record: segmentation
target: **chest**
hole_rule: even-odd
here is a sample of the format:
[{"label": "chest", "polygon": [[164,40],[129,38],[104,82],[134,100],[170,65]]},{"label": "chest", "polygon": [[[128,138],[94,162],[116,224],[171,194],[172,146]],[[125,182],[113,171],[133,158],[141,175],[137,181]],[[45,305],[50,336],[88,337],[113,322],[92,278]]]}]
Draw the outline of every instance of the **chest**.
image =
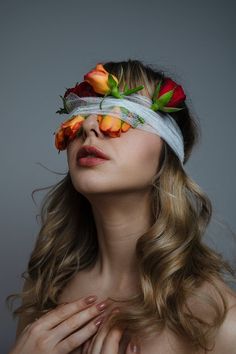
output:
[{"label": "chest", "polygon": [[[105,288],[98,284],[95,280],[91,281],[91,278],[81,273],[70,281],[63,290],[59,298],[59,303],[75,301],[77,299],[91,295],[97,295],[99,302],[105,299],[109,296],[116,297],[123,296],[127,296],[133,293],[134,289],[129,289],[121,290],[120,293],[108,288],[110,287]],[[188,354],[193,353],[192,349],[187,344],[182,341],[176,336],[171,333],[172,332],[163,331],[163,333],[148,341],[143,341],[141,344],[141,354]],[[128,338],[124,335],[120,342],[119,351],[120,352],[116,354],[125,354],[126,348],[129,342]],[[77,351],[76,354],[81,352]],[[198,354],[203,354],[199,352]]]}]

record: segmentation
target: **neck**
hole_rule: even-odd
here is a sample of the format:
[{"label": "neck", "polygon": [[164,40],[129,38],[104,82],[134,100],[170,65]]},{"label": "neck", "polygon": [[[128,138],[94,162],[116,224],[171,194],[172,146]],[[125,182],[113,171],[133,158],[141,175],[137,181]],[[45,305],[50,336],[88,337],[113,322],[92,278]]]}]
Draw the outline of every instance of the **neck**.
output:
[{"label": "neck", "polygon": [[105,287],[112,287],[119,290],[130,284],[131,280],[138,279],[138,271],[136,253],[135,249],[137,241],[142,234],[147,231],[153,221],[151,213],[150,192],[146,190],[144,191],[134,192],[122,194],[122,193],[103,195],[89,196],[89,200],[92,206],[93,213],[96,226],[99,248],[98,260],[94,268],[95,275],[101,279]]}]

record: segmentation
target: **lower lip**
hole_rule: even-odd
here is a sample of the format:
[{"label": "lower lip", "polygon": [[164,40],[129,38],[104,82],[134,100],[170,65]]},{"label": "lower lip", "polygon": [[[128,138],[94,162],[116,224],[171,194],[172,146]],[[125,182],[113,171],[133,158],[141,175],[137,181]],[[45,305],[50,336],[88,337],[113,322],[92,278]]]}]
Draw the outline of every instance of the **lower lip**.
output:
[{"label": "lower lip", "polygon": [[100,164],[105,162],[109,160],[106,159],[93,157],[83,157],[78,159],[78,164],[81,166],[92,166]]}]

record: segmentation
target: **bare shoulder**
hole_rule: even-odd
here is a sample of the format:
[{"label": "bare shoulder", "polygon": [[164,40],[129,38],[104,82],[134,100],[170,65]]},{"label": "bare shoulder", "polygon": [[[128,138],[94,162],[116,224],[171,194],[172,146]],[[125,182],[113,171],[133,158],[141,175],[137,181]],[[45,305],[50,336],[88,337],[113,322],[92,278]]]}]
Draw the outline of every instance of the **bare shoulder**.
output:
[{"label": "bare shoulder", "polygon": [[220,327],[215,341],[215,347],[211,354],[221,354],[223,353],[236,354],[236,292],[231,289],[228,285],[222,281],[218,283],[221,290],[225,297],[228,306],[228,310],[224,321]]},{"label": "bare shoulder", "polygon": [[[219,307],[220,309],[223,306],[222,301],[217,289],[219,289],[226,304],[227,309],[225,318],[223,322],[220,326],[217,332],[215,339],[215,345],[212,351],[206,353],[213,354],[220,354],[224,353],[231,354],[236,354],[236,292],[232,289],[221,279],[217,279],[213,284],[206,282],[200,287],[198,295],[199,295],[199,299],[205,299],[209,296],[214,299]],[[195,301],[195,302],[190,299],[190,302],[193,306],[194,312],[201,316],[204,318],[210,317],[214,311],[212,313],[212,307],[207,305],[207,302]]]},{"label": "bare shoulder", "polygon": [[[236,354],[236,294],[224,281],[219,279],[214,283],[220,291],[226,303],[227,309],[226,317],[225,318],[217,333],[215,340],[214,350],[206,352],[210,354]],[[184,339],[181,338],[170,330],[166,329],[163,333],[155,337],[150,341],[142,343],[141,350],[142,353],[155,354],[163,353],[168,354],[187,354],[195,352],[192,345]],[[207,282],[204,282],[196,294],[196,297],[192,297],[188,299],[187,304],[191,309],[192,313],[203,319],[209,318],[214,312],[208,302],[209,297],[213,298],[221,308],[222,304],[222,300],[214,285]],[[199,350],[196,354],[205,354],[205,350]]]}]

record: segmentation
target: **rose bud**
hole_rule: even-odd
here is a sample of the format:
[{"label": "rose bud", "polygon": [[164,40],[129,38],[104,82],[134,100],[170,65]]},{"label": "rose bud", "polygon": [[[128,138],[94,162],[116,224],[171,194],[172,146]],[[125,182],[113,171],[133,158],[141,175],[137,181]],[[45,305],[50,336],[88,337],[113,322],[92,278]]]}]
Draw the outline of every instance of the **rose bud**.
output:
[{"label": "rose bud", "polygon": [[88,83],[89,82],[84,81],[79,84],[77,83],[75,87],[67,89],[67,90],[64,95],[64,99],[65,98],[71,93],[73,93],[80,97],[95,97],[99,95],[94,91],[93,87]]},{"label": "rose bud", "polygon": [[121,122],[122,121],[118,118],[108,115],[104,115],[102,120],[100,124],[100,129],[105,133],[112,133],[112,135],[119,136],[120,136]]},{"label": "rose bud", "polygon": [[158,98],[159,98],[164,94],[174,89],[174,92],[172,97],[166,105],[168,107],[176,107],[186,99],[186,96],[183,90],[181,85],[176,84],[172,79],[168,78],[166,78],[162,84],[160,88],[159,94]]},{"label": "rose bud", "polygon": [[66,140],[64,134],[64,130],[60,128],[55,134],[55,144],[56,148],[60,151],[64,150],[66,147]]},{"label": "rose bud", "polygon": [[68,120],[66,122],[62,123],[60,128],[56,134],[55,139],[55,143],[56,147],[60,150],[62,150],[66,149],[68,141],[70,141],[74,139],[83,122],[85,118],[79,115],[75,115],[77,116],[74,116]]},{"label": "rose bud", "polygon": [[[111,88],[109,85],[108,78],[109,74],[105,69],[102,64],[97,64],[95,69],[91,70],[91,71],[84,75],[84,80],[90,84],[93,88],[95,92],[100,94],[103,95],[109,92],[110,92]],[[118,80],[115,76],[110,74],[117,84],[118,84]]]}]

